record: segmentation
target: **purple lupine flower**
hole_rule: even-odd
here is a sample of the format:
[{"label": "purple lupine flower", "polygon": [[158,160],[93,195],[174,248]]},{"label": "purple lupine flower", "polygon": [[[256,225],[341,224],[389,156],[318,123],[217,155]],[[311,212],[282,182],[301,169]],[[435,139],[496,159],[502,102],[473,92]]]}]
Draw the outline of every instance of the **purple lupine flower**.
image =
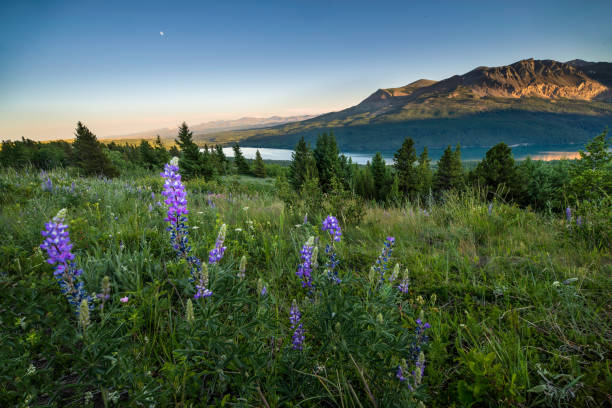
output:
[{"label": "purple lupine flower", "polygon": [[403,293],[408,293],[409,291],[409,282],[410,282],[408,278],[404,278],[401,283],[397,286],[398,290]]},{"label": "purple lupine flower", "polygon": [[379,285],[382,285],[385,279],[384,276],[388,268],[388,262],[390,261],[394,243],[395,243],[395,238],[391,236],[388,236],[385,241],[382,249],[380,254],[375,263],[374,270],[378,272],[380,276]]},{"label": "purple lupine flower", "polygon": [[491,215],[492,214],[493,204],[494,203],[489,203],[488,206],[488,215]]},{"label": "purple lupine flower", "polygon": [[264,285],[261,290],[260,292],[260,296],[266,296],[268,292],[267,288],[268,287]]},{"label": "purple lupine flower", "polygon": [[303,246],[300,252],[302,262],[299,266],[296,275],[301,279],[302,283],[302,287],[312,287],[312,258],[314,246],[314,237],[311,236]]},{"label": "purple lupine flower", "polygon": [[403,370],[402,365],[398,365],[398,367],[396,373],[396,377],[402,382],[406,380],[406,379],[403,374]]},{"label": "purple lupine flower", "polygon": [[151,192],[151,198],[154,202],[155,198],[155,193],[153,192]]},{"label": "purple lupine flower", "polygon": [[77,314],[83,300],[85,300],[89,303],[91,299],[83,287],[83,283],[77,279],[82,274],[82,270],[77,268],[74,262],[74,256],[71,251],[72,247],[69,236],[68,227],[64,222],[66,210],[62,209],[58,213],[51,221],[45,224],[45,230],[41,231],[41,235],[45,237],[43,242],[39,247],[47,252],[49,258],[47,262],[52,265],[55,265],[54,276],[58,282],[62,292],[67,298],[70,304],[74,306]]},{"label": "purple lupine flower", "polygon": [[565,211],[566,215],[566,219],[568,223],[571,223],[572,216],[572,212],[570,207],[568,206]]},{"label": "purple lupine flower", "polygon": [[219,262],[223,257],[226,248],[223,244],[226,236],[226,232],[227,228],[225,223],[220,228],[218,236],[215,243],[215,247],[209,252],[209,264],[215,264]]},{"label": "purple lupine flower", "polygon": [[307,212],[304,216],[303,224],[307,224],[308,222],[308,216]]},{"label": "purple lupine flower", "polygon": [[165,165],[164,172],[160,174],[164,179],[164,189],[161,194],[165,197],[165,203],[168,207],[167,217],[164,219],[171,225],[167,228],[171,235],[172,246],[180,257],[186,257],[190,249],[188,246],[188,229],[186,224],[187,220],[186,214],[188,214],[185,188],[182,182],[178,167],[176,163],[178,161],[173,159],[171,162]]},{"label": "purple lupine flower", "polygon": [[339,242],[341,238],[342,234],[341,229],[337,220],[335,216],[329,215],[322,223],[322,231],[328,231],[333,238],[333,241]]},{"label": "purple lupine flower", "polygon": [[581,227],[583,223],[583,219],[582,216],[578,216],[576,222],[577,226],[580,227]]},{"label": "purple lupine flower", "polygon": [[294,298],[290,311],[290,318],[291,328],[295,330],[292,336],[292,341],[293,349],[302,350],[305,338],[305,334],[302,323],[300,323],[301,317],[301,313],[298,308],[296,300]]},{"label": "purple lupine flower", "polygon": [[53,185],[52,181],[48,176],[45,181],[41,184],[41,189],[44,191],[53,192]]}]

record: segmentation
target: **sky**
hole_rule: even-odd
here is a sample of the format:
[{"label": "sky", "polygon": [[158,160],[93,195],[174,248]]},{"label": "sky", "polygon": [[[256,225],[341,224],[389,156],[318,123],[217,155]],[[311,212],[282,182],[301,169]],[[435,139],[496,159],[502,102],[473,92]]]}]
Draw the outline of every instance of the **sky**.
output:
[{"label": "sky", "polygon": [[72,138],[77,121],[82,121],[99,137],[177,126],[182,120],[193,125],[212,120],[325,113],[351,107],[379,88],[402,86],[421,78],[438,80],[482,66],[506,65],[525,58],[566,60],[612,61],[612,1],[377,1],[303,0],[265,1],[86,1],[20,1],[0,1],[0,140],[25,137],[37,140]]}]

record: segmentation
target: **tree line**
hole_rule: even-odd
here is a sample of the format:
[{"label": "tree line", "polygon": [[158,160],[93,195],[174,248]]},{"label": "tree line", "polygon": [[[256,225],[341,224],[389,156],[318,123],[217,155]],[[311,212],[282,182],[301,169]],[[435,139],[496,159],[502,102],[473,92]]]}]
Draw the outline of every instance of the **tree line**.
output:
[{"label": "tree line", "polygon": [[185,122],[180,126],[174,145],[167,149],[158,135],[153,144],[146,140],[141,140],[138,145],[120,144],[113,141],[105,145],[82,123],[78,121],[73,144],[64,141],[38,142],[23,138],[19,141],[3,141],[0,153],[0,167],[22,168],[28,166],[46,170],[54,168],[71,166],[79,169],[83,175],[95,175],[114,177],[121,173],[136,169],[159,170],[174,156],[179,157],[179,165],[184,179],[197,178],[211,179],[217,176],[229,174],[241,174],[264,178],[269,175],[275,176],[282,172],[279,165],[265,164],[258,150],[255,158],[252,162],[246,159],[237,143],[233,146],[234,159],[226,157],[220,145],[210,146],[206,145],[201,149],[193,140],[193,135]]},{"label": "tree line", "polygon": [[339,152],[334,135],[325,133],[318,137],[313,149],[301,138],[294,150],[288,173],[289,182],[295,191],[299,191],[309,184],[316,183],[324,194],[339,187],[365,200],[374,200],[381,203],[398,204],[407,201],[424,203],[428,200],[437,200],[442,198],[446,192],[464,190],[471,188],[481,191],[488,200],[501,199],[537,209],[563,209],[569,201],[589,199],[612,195],[612,156],[606,130],[588,143],[579,160],[562,160],[549,163],[527,159],[519,163],[515,162],[511,148],[503,142],[493,146],[472,170],[467,170],[461,162],[461,147],[458,143],[455,148],[447,146],[437,164],[433,166],[426,147],[418,155],[412,138],[406,138],[400,148],[394,155],[392,165],[387,165],[379,151],[365,166],[354,165],[349,158]]}]

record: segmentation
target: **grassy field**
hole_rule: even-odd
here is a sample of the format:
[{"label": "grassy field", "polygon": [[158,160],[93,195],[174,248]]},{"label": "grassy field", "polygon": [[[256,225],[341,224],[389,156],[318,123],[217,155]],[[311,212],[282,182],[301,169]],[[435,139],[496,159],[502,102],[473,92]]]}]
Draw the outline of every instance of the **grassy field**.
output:
[{"label": "grassy field", "polygon": [[[243,178],[208,184],[197,180],[187,183],[190,252],[206,263],[222,223],[228,226],[224,259],[209,268],[211,297],[196,300],[186,261],[177,259],[168,239],[160,175],[114,179],[76,178],[64,171],[50,172],[53,188],[40,188],[43,180],[38,172],[0,172],[0,348],[0,406],[238,406],[446,407],[451,406],[610,406],[612,385],[612,253],[593,248],[561,214],[542,215],[496,202],[490,208],[470,194],[450,196],[444,202],[425,209],[367,207],[363,221],[349,226],[341,218],[342,238],[332,246],[340,262],[336,268],[341,284],[327,278],[329,234],[320,228],[325,214],[294,214],[277,198],[273,182]],[[100,293],[104,276],[111,278],[110,299],[90,312],[90,325],[83,326],[61,292],[40,246],[44,226],[62,207],[67,209],[66,221],[85,287],[90,294]],[[297,275],[301,248],[311,235],[317,238],[318,265],[313,272],[314,287],[303,288]],[[305,333],[302,350],[294,348],[290,309],[295,298]],[[388,236],[396,238],[387,271],[372,271]],[[421,382],[416,373],[421,350],[426,363]],[[247,260],[244,280],[237,276],[242,256]],[[409,293],[397,291],[398,283],[409,279]],[[398,278],[390,283],[395,263],[400,264]],[[406,380],[398,379],[398,367],[403,367]]]}]

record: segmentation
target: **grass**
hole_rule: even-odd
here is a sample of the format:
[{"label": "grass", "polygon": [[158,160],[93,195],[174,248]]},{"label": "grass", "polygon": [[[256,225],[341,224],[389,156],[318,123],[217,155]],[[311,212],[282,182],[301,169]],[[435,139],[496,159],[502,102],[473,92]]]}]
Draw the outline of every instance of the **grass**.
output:
[{"label": "grass", "polygon": [[[230,178],[214,183],[187,182],[191,252],[205,261],[222,223],[227,224],[226,254],[219,266],[209,269],[213,296],[195,303],[195,322],[186,321],[186,303],[194,294],[186,263],[175,258],[165,230],[164,206],[158,206],[162,182],[157,175],[110,180],[75,178],[65,170],[50,173],[55,191],[42,192],[37,172],[0,172],[0,231],[4,239],[0,247],[0,406],[344,406],[348,407],[427,406],[608,406],[612,403],[611,338],[612,253],[597,249],[572,233],[561,215],[545,216],[496,202],[490,215],[486,205],[469,194],[453,195],[425,212],[417,207],[387,209],[370,205],[359,225],[343,225],[343,239],[336,247],[342,285],[330,284],[321,265],[315,273],[316,290],[309,294],[296,277],[300,249],[310,235],[319,237],[319,264],[326,264],[325,245],[330,239],[319,227],[325,214],[309,214],[305,225],[303,216],[285,209],[270,182],[246,178]],[[84,331],[60,292],[42,251],[40,229],[62,208],[67,208],[71,238],[87,291],[99,293],[103,276],[111,277],[111,298],[103,310],[92,311],[92,324]],[[414,393],[394,376],[398,365],[408,357],[420,313],[431,325],[425,345],[426,365],[422,386]],[[387,235],[396,237],[391,267],[398,262],[410,279],[410,293],[403,295],[370,271]],[[302,351],[292,349],[289,310],[293,298],[298,301],[307,337]],[[241,256],[248,257],[246,279],[236,277]],[[260,297],[257,286],[266,285],[269,295]]]}]

